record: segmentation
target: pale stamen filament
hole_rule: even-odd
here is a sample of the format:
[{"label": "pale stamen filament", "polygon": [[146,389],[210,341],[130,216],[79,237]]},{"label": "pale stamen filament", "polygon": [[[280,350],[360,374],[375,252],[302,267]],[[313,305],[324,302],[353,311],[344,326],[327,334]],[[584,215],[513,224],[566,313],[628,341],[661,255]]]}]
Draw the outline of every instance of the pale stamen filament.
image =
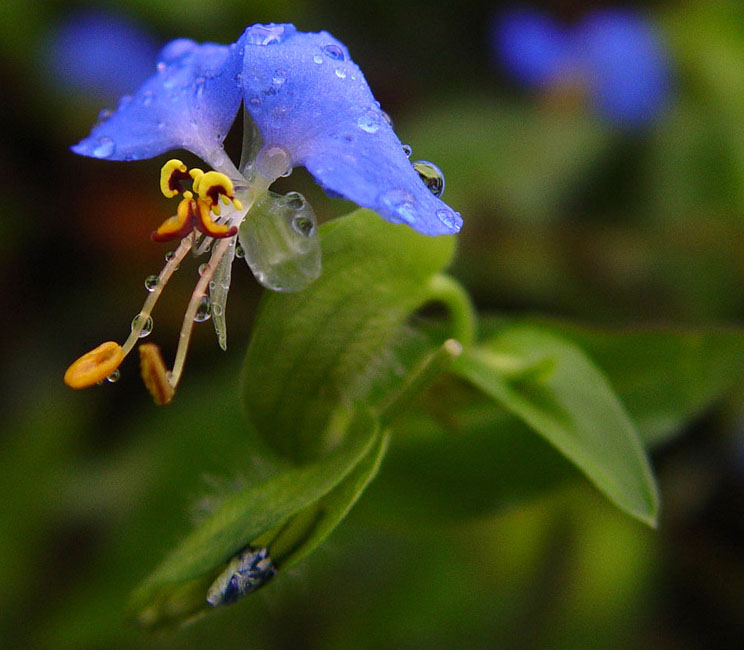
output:
[{"label": "pale stamen filament", "polygon": [[228,238],[220,240],[207,263],[193,292],[185,314],[179,338],[179,342],[173,369],[170,376],[170,383],[175,388],[179,382],[184,367],[195,316],[204,296],[207,295],[207,287],[215,272],[221,259],[229,247],[232,241]]},{"label": "pale stamen filament", "polygon": [[165,286],[172,275],[177,269],[193,245],[193,232],[183,239],[179,246],[163,268],[158,277],[158,281],[152,291],[148,296],[139,314],[138,323],[132,330],[129,336],[123,345],[123,352],[125,356],[131,351],[140,339],[140,334],[147,324],[149,318]]}]

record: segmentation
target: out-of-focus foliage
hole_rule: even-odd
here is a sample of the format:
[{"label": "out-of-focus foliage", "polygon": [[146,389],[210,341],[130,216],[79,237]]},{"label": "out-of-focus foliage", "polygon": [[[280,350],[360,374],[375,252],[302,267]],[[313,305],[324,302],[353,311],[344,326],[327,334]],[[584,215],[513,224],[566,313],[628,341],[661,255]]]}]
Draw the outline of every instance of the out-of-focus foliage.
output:
[{"label": "out-of-focus foliage", "polygon": [[[393,5],[375,0],[361,5],[303,1],[56,3],[10,1],[0,7],[0,75],[4,89],[0,162],[9,189],[0,208],[0,277],[6,305],[0,370],[5,414],[0,432],[0,551],[0,646],[11,648],[375,648],[379,647],[494,648],[740,647],[742,610],[742,463],[742,326],[744,313],[744,9],[736,0],[674,1],[640,7],[658,29],[670,57],[671,89],[667,107],[647,128],[629,134],[600,119],[575,93],[543,93],[518,87],[492,59],[489,26],[503,7],[497,2]],[[480,341],[525,319],[577,345],[608,379],[651,452],[663,499],[659,529],[651,532],[599,499],[564,458],[515,416],[452,376],[436,384],[396,424],[380,475],[326,545],[254,596],[166,637],[149,637],[124,619],[131,591],[229,494],[270,476],[257,436],[247,436],[237,376],[260,292],[247,273],[235,273],[230,305],[231,351],[221,354],[207,327],[197,329],[185,383],[172,407],[158,412],[149,402],[131,365],[116,385],[72,395],[61,384],[62,371],[77,353],[126,328],[143,295],[142,280],[161,266],[163,251],[147,238],[171,207],[157,196],[158,161],[108,166],[75,158],[66,148],[86,134],[101,107],[99,97],[60,89],[39,58],[72,12],[90,7],[136,23],[156,43],[178,36],[229,43],[252,22],[289,21],[306,30],[327,29],[346,43],[415,158],[433,160],[448,179],[445,198],[465,219],[452,272],[471,290],[481,311],[500,315],[481,324]],[[347,212],[350,205],[327,198],[299,171],[289,181],[306,195],[322,220]],[[159,330],[176,331],[181,319],[179,296],[156,312]],[[579,2],[550,15],[566,26],[579,24],[595,4]],[[184,265],[171,293],[188,293],[197,264]]]}]

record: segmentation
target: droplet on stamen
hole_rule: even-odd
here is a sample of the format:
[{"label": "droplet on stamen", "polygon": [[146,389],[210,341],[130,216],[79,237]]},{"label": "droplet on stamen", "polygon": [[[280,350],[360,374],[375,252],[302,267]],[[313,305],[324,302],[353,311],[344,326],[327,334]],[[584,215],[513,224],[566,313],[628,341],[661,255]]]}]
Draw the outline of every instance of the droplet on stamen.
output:
[{"label": "droplet on stamen", "polygon": [[121,375],[121,373],[119,369],[117,369],[107,377],[106,380],[109,383],[115,383],[120,379]]},{"label": "droplet on stamen", "polygon": [[141,312],[133,318],[131,325],[131,332],[138,330],[138,338],[146,338],[153,330],[153,320],[151,316],[145,317]]},{"label": "droplet on stamen", "polygon": [[211,311],[212,307],[210,298],[206,295],[202,296],[202,297],[199,305],[194,316],[194,322],[203,322],[208,320],[211,316]]},{"label": "droplet on stamen", "polygon": [[150,275],[145,279],[144,286],[148,292],[153,292],[159,283],[159,275]]}]

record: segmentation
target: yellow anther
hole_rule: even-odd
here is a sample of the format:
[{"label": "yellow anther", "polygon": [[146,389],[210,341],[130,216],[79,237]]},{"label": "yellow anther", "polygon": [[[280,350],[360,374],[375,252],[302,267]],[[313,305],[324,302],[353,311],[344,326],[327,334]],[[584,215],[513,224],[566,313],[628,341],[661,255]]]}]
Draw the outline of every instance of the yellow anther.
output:
[{"label": "yellow anther", "polygon": [[125,356],[122,347],[117,343],[110,341],[104,343],[82,356],[69,366],[64,376],[65,383],[71,388],[80,389],[91,386],[109,377],[118,367]]},{"label": "yellow anther", "polygon": [[243,206],[241,202],[236,198],[235,197],[232,201],[233,205],[234,206],[236,210],[242,210]]},{"label": "yellow anther", "polygon": [[171,198],[180,193],[179,181],[189,178],[186,165],[181,161],[177,159],[171,159],[161,168],[160,181],[160,187],[162,192],[167,198]]},{"label": "yellow anther", "polygon": [[194,189],[201,198],[209,199],[213,208],[219,205],[219,200],[220,196],[225,196],[231,201],[234,197],[234,189],[233,184],[230,178],[222,173],[214,171],[208,171],[194,181]]},{"label": "yellow anther", "polygon": [[157,405],[164,405],[170,403],[173,397],[175,391],[168,378],[168,372],[162,357],[159,347],[153,343],[146,343],[139,346],[141,372],[142,378],[145,385]]},{"label": "yellow anther", "polygon": [[193,187],[195,192],[198,192],[198,188],[197,190],[200,178],[204,175],[204,171],[198,168],[194,168],[189,171],[189,174],[193,181]]},{"label": "yellow anther", "polygon": [[177,210],[177,214],[165,220],[156,231],[151,234],[151,238],[155,241],[169,241],[180,237],[184,237],[190,232],[193,227],[193,208],[194,204],[190,197],[186,197],[180,201]]}]

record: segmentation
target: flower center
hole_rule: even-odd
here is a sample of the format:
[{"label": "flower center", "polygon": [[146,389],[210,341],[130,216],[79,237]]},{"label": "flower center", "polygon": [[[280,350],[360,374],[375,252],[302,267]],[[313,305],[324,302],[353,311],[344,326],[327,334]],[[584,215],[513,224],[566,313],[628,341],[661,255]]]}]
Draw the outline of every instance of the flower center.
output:
[{"label": "flower center", "polygon": [[[183,322],[173,369],[168,371],[157,344],[148,343],[140,346],[141,373],[145,384],[157,405],[170,403],[183,370],[193,323],[204,321],[204,303],[209,301],[208,290],[210,282],[227,251],[234,251],[237,226],[230,223],[236,215],[221,215],[221,203],[243,213],[243,205],[235,196],[233,181],[221,172],[189,169],[182,162],[174,159],[167,162],[161,170],[160,187],[166,198],[182,196],[175,215],[167,219],[152,233],[151,238],[159,242],[181,239],[178,249],[166,256],[166,263],[159,275],[147,277],[146,286],[149,294],[141,310],[132,321],[131,333],[123,345],[109,341],[82,356],[67,369],[64,379],[68,386],[78,389],[96,384],[116,373],[119,366],[140,339],[150,334],[152,327],[151,313],[166,284],[191,249],[198,255],[212,248],[209,261],[200,268],[200,277],[190,299]],[[204,237],[197,243],[197,236],[200,232]],[[220,240],[216,246],[211,246],[214,240]]]}]

